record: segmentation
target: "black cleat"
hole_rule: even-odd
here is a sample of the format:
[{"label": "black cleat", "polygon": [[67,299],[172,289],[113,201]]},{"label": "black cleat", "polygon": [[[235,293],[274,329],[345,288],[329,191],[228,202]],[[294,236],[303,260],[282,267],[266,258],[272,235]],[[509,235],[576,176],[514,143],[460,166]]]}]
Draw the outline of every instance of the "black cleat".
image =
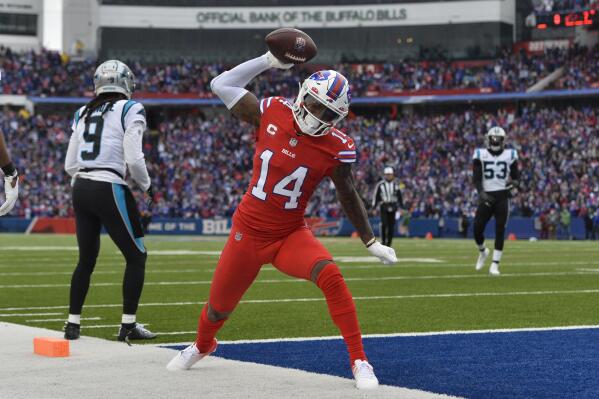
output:
[{"label": "black cleat", "polygon": [[129,340],[145,340],[157,338],[157,334],[153,333],[145,328],[142,324],[136,323],[134,327],[130,328],[126,328],[122,326],[120,328],[118,337],[118,341],[123,341],[130,345]]},{"label": "black cleat", "polygon": [[68,340],[75,340],[79,338],[80,336],[80,325],[75,323],[65,322],[65,325],[63,329],[64,331],[64,338]]}]

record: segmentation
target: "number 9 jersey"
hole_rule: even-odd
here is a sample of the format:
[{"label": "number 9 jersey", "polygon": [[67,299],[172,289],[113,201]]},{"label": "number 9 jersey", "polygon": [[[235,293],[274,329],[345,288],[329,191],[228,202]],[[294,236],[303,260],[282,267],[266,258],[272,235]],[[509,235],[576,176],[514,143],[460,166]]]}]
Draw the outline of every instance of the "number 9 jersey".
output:
[{"label": "number 9 jersey", "polygon": [[260,101],[260,110],[262,114],[260,125],[255,134],[256,146],[253,162],[252,178],[248,189],[236,211],[233,220],[236,227],[258,236],[271,239],[287,236],[298,228],[305,226],[304,215],[307,204],[315,189],[324,178],[330,175],[338,165],[356,163],[357,155],[355,145],[352,139],[343,133],[333,128],[327,135],[316,137],[301,134],[294,120],[290,103],[282,97],[271,97]]},{"label": "number 9 jersey", "polygon": [[512,164],[517,161],[518,157],[517,151],[514,149],[504,149],[500,154],[496,155],[483,148],[477,148],[473,155],[473,160],[480,160],[482,165],[483,177],[482,182],[484,192],[492,192],[506,190],[507,183]]},{"label": "number 9 jersey", "polygon": [[[77,142],[77,165],[79,169],[88,170],[95,170],[88,172],[79,172],[78,176],[121,184],[125,184],[123,178],[126,173],[126,158],[124,140],[127,129],[135,123],[143,124],[141,131],[145,130],[146,123],[145,112],[143,105],[133,100],[117,100],[108,111],[104,109],[108,104],[101,105],[89,115],[81,117],[84,107],[82,107],[75,113],[72,125],[73,135]],[[111,170],[120,174],[120,180],[118,175],[105,170]]]}]

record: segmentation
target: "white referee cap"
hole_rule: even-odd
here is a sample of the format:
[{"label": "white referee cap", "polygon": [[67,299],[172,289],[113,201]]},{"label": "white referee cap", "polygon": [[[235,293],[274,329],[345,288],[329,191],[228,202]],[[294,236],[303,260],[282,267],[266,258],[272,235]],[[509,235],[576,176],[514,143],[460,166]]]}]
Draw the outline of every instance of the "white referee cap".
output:
[{"label": "white referee cap", "polygon": [[394,171],[392,167],[385,167],[384,170],[384,174],[394,174]]}]

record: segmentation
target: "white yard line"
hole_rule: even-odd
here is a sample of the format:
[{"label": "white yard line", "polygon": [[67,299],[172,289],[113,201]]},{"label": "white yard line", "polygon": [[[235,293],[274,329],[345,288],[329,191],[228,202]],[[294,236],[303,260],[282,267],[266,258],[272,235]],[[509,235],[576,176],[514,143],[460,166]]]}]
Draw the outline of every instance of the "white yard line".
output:
[{"label": "white yard line", "polygon": [[[111,328],[117,328],[122,326],[119,324],[96,325],[88,325],[86,324],[81,327],[82,330],[88,329],[92,329]],[[151,324],[149,323],[143,323],[143,326],[148,326]]]},{"label": "white yard line", "polygon": [[[474,269],[473,263],[452,263],[448,260],[443,263],[439,263],[401,264],[397,266],[393,266],[378,264],[368,264],[364,265],[346,264],[339,262],[341,270],[361,270],[384,269],[391,269],[394,267],[424,269],[433,268],[465,268]],[[41,275],[46,275],[61,274],[70,275],[76,264],[65,264],[65,262],[42,262],[42,260],[35,260],[33,267],[46,269],[51,268],[66,268],[70,271],[62,272],[1,272],[0,276]],[[504,262],[504,268],[515,267],[560,266],[568,267],[571,266],[586,266],[599,265],[599,261],[565,261],[521,262]],[[146,273],[190,273],[194,272],[203,273],[214,273],[214,267],[193,269],[170,269],[152,270],[152,263],[151,259]],[[99,270],[95,271],[94,274],[118,274],[124,272],[124,261],[99,265]],[[185,261],[168,261],[169,266],[184,265],[188,267],[193,266],[193,260],[187,260]],[[20,263],[17,267],[13,264],[9,265],[0,265],[0,269],[5,268],[15,268],[22,269],[30,266]],[[269,272],[274,271],[281,272],[272,266],[262,266],[261,271],[265,271]],[[111,271],[100,270],[104,268],[114,268],[117,270]],[[599,269],[592,269],[591,271],[599,271]]]},{"label": "white yard line", "polygon": [[[599,293],[599,289],[588,289],[584,290],[573,290],[527,291],[493,292],[457,293],[397,295],[393,296],[355,296],[353,300],[394,300],[411,299],[436,298],[486,297],[501,296],[520,296],[553,295],[570,295],[593,294]],[[289,298],[267,299],[243,300],[239,302],[242,304],[275,303],[304,302],[321,302],[325,300],[324,297],[314,297],[312,298]],[[141,303],[139,307],[164,307],[173,306],[204,305],[206,302],[198,301],[189,301],[187,302],[175,302]],[[44,310],[51,309],[67,309],[68,305],[58,305],[56,306],[22,307],[14,307],[0,308],[0,311]],[[86,309],[93,308],[99,308],[122,307],[121,303],[117,304],[94,304],[86,305]]]},{"label": "white yard line", "polygon": [[8,313],[10,314],[0,314],[0,317],[21,317],[40,316],[50,316],[61,315],[64,313],[22,313],[18,314],[12,313]]},{"label": "white yard line", "polygon": [[0,251],[78,251],[78,246],[0,246]]},{"label": "white yard line", "polygon": [[[454,279],[489,278],[484,272],[477,274],[441,275],[415,276],[397,276],[375,277],[346,277],[345,281],[355,282],[364,281],[382,281],[405,280],[437,280]],[[506,273],[502,274],[502,278],[515,277],[536,277],[559,276],[588,275],[593,275],[598,273],[577,271],[578,272],[549,272],[527,273]],[[211,280],[198,280],[194,281],[176,281],[154,282],[146,282],[144,286],[162,286],[185,285],[206,285],[211,283]],[[70,287],[70,283],[62,284],[26,284],[0,285],[0,288],[9,289],[32,288],[53,288]],[[274,284],[283,283],[305,283],[305,280],[297,279],[257,279],[254,283]],[[93,285],[97,287],[102,287],[121,286],[123,282],[111,282],[109,283],[94,283]]]},{"label": "white yard line", "polygon": [[[361,337],[365,338],[381,338],[404,337],[436,336],[441,335],[476,334],[507,333],[528,332],[561,331],[585,329],[599,329],[599,325],[575,325],[573,326],[532,327],[520,328],[486,329],[480,330],[453,330],[420,332],[400,333],[380,334],[366,334]],[[264,343],[291,342],[331,340],[341,340],[342,336],[321,336],[319,337],[305,337],[283,338],[256,339],[248,340],[219,341],[218,344],[241,344]],[[177,335],[196,334],[198,331],[185,331],[183,332],[156,332],[156,334],[163,335]],[[161,344],[159,346],[165,346],[184,345],[185,343]]]},{"label": "white yard line", "polygon": [[[25,322],[55,322],[62,321],[62,322],[66,321],[65,317],[61,318],[47,319],[35,319],[25,320]],[[81,320],[86,320],[84,321],[93,320],[102,320],[102,318],[100,317],[88,317],[86,318],[81,318]]]}]

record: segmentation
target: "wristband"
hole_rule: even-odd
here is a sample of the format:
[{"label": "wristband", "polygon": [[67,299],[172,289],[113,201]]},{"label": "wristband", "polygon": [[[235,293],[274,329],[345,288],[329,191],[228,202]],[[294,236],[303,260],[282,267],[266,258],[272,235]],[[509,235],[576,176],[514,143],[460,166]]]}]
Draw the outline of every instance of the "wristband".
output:
[{"label": "wristband", "polygon": [[1,168],[5,176],[10,177],[8,176],[13,176],[16,170],[16,169],[12,163],[10,161],[9,163]]},{"label": "wristband", "polygon": [[368,248],[373,245],[376,241],[376,237],[374,237],[365,244],[366,248]]}]

